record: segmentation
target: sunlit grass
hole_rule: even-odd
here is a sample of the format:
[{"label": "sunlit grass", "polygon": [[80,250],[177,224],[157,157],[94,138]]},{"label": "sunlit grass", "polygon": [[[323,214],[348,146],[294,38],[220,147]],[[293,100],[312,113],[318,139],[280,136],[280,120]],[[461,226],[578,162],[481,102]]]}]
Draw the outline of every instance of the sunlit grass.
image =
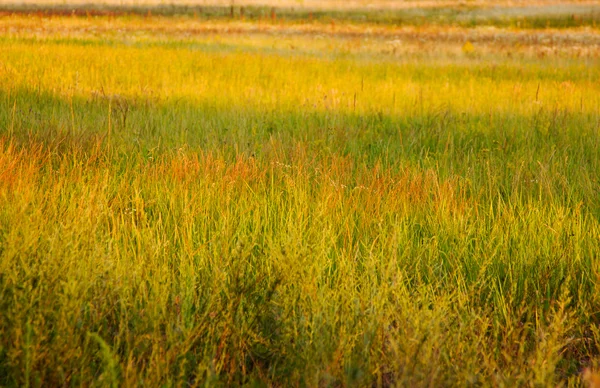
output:
[{"label": "sunlit grass", "polygon": [[[0,44],[0,385],[244,385],[447,385],[542,386],[577,383],[583,369],[598,370],[600,212],[599,192],[600,68],[594,57],[521,55],[514,58],[481,42],[465,53],[459,45],[440,53],[421,55],[413,49],[394,54],[379,50],[387,45],[358,38],[352,51],[343,49],[349,40],[332,34],[327,42],[299,35],[282,44],[278,35],[238,35],[220,32],[180,39],[172,32],[127,39],[124,35],[71,37],[5,33]],[[133,31],[145,28],[142,19],[116,19]],[[65,26],[79,21],[66,17]]]}]

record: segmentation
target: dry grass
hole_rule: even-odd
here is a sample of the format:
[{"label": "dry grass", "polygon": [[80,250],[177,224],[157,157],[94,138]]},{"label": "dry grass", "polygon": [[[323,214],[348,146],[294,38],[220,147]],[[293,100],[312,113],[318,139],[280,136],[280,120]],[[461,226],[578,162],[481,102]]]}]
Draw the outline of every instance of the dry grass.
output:
[{"label": "dry grass", "polygon": [[[232,1],[228,0],[182,0],[167,2],[163,0],[102,0],[93,4],[100,5],[131,5],[142,6],[172,4],[178,5],[223,6],[229,6],[233,3],[237,6],[270,6],[291,8],[326,9],[394,9],[448,7],[496,7],[553,6],[569,4],[576,5],[595,5],[595,1],[585,0],[516,0],[495,0],[491,1],[481,0],[415,0],[409,1],[387,0],[378,0],[374,1],[356,0],[343,1],[337,0],[239,0]],[[59,2],[55,0],[22,0],[18,3],[27,4],[84,4],[89,2],[76,0],[70,0]]]},{"label": "dry grass", "polygon": [[[143,386],[207,385],[398,386],[542,386],[595,384],[600,365],[599,298],[600,207],[599,196],[600,67],[595,49],[583,56],[573,54],[580,39],[596,39],[596,31],[576,29],[519,31],[497,28],[401,27],[361,24],[200,22],[186,17],[51,18],[15,16],[2,19],[0,38],[0,386],[110,385]],[[547,36],[558,51],[537,55]],[[506,52],[501,45],[521,45]]]},{"label": "dry grass", "polygon": [[412,58],[420,56],[461,57],[463,45],[467,42],[475,46],[474,56],[485,57],[491,55],[504,57],[535,58],[553,57],[566,58],[598,58],[600,54],[600,34],[597,30],[587,28],[523,30],[482,27],[471,28],[442,26],[389,26],[340,23],[333,25],[301,22],[269,23],[191,20],[187,18],[161,17],[107,20],[103,18],[43,18],[34,15],[27,17],[13,17],[5,19],[0,28],[0,32],[8,36],[44,38],[62,38],[75,37],[82,39],[99,41],[108,37],[113,40],[140,43],[158,42],[168,39],[172,42],[215,42],[223,44],[260,47],[268,44],[295,52],[304,53],[329,51],[335,53],[362,54],[366,53],[390,55],[402,58]]}]

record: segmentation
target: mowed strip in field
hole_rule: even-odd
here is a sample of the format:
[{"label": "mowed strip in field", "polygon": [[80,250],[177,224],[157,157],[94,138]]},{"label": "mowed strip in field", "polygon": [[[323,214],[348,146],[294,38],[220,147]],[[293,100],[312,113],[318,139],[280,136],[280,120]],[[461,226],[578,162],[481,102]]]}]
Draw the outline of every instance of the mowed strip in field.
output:
[{"label": "mowed strip in field", "polygon": [[280,385],[496,385],[500,386],[578,384],[586,367],[588,378],[599,365],[600,279],[600,87],[599,30],[592,28],[525,30],[483,27],[378,25],[363,23],[200,21],[188,16],[52,17],[14,15],[0,19],[0,385],[238,385],[256,383]]}]

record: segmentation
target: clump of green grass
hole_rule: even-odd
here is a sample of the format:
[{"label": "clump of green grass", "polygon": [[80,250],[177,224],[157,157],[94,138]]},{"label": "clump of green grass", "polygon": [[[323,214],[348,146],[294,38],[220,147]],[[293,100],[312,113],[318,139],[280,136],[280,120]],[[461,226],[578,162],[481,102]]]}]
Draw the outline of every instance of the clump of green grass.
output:
[{"label": "clump of green grass", "polygon": [[501,60],[488,64],[470,56],[449,63],[417,56],[402,64],[376,56],[286,56],[268,51],[248,53],[192,45],[103,43],[85,44],[76,39],[34,41],[11,36],[2,40],[0,107],[0,385],[243,385],[539,385],[576,384],[584,368],[598,368],[599,191],[597,65],[573,58],[552,66],[542,60]]}]

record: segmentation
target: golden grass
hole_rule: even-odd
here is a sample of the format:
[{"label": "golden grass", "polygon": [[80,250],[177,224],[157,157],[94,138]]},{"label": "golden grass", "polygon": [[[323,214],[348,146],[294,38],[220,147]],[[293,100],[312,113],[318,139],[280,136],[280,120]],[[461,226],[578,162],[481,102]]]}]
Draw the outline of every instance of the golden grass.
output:
[{"label": "golden grass", "polygon": [[[0,71],[0,386],[139,385],[465,386],[534,386],[594,384],[599,362],[600,209],[598,204],[600,107],[597,56],[573,56],[573,42],[596,31],[562,30],[524,32],[507,29],[406,28],[346,25],[334,26],[290,24],[206,23],[181,18],[43,19],[12,17],[2,21]],[[539,49],[541,34],[549,34],[567,54],[540,55],[526,49],[508,55],[500,47],[515,36]],[[390,53],[387,31],[413,43]],[[462,36],[474,45],[464,53]],[[428,44],[417,43],[420,32]]]}]

